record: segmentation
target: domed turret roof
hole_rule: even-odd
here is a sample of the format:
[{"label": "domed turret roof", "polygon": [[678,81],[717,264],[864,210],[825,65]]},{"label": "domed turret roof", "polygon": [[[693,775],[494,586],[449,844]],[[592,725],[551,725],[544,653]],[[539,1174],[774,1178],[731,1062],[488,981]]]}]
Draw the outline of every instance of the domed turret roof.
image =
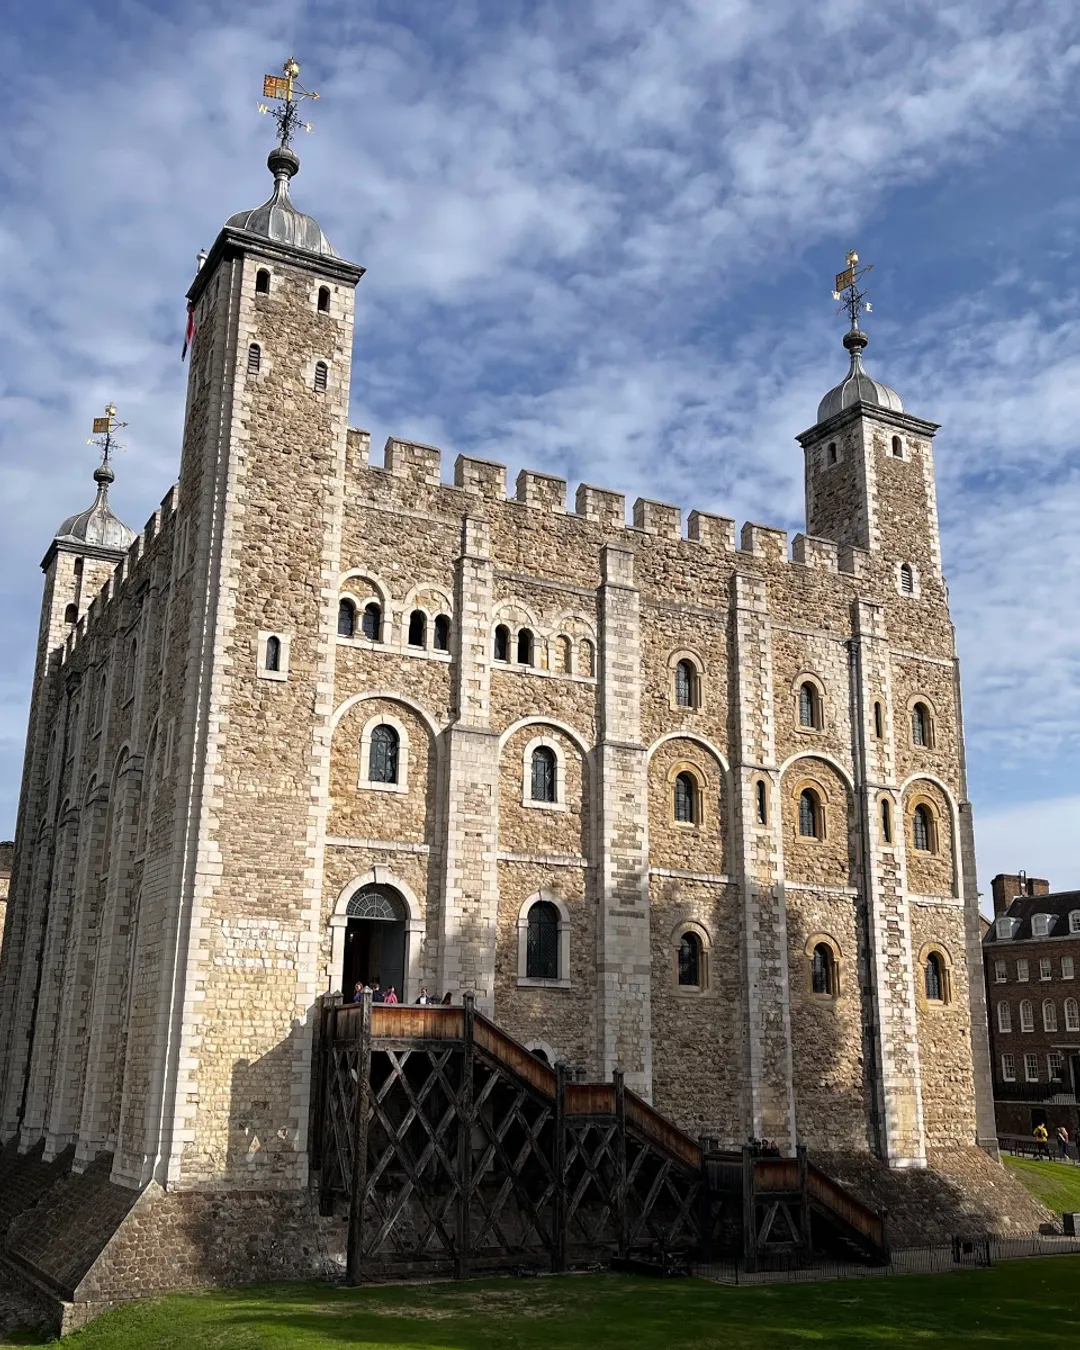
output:
[{"label": "domed turret roof", "polygon": [[292,247],[329,257],[338,256],[315,219],[299,211],[290,200],[289,181],[299,170],[299,158],[288,146],[277,146],[269,154],[267,164],[275,180],[272,195],[265,203],[250,210],[238,212],[228,218],[226,226],[246,231]]},{"label": "domed turret roof", "polygon": [[93,477],[98,486],[96,499],[90,507],[64,520],[54,537],[60,541],[86,544],[125,552],[134,540],[136,534],[115,516],[108,504],[108,488],[115,479],[115,475],[109,463],[104,461],[95,471]]},{"label": "domed turret roof", "polygon": [[816,422],[821,423],[859,402],[903,413],[903,403],[898,393],[888,386],[875,380],[863,369],[861,355],[869,341],[867,335],[856,327],[844,335],[844,345],[850,354],[850,368],[843,381],[825,395],[819,405]]}]

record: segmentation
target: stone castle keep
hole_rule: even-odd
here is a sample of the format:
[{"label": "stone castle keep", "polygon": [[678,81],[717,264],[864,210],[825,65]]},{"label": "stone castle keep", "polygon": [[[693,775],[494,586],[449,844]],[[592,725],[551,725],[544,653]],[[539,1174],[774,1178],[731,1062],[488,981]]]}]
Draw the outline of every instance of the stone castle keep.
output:
[{"label": "stone castle keep", "polygon": [[[526,469],[509,498],[503,466],[462,455],[445,483],[438,449],[390,438],[380,465],[348,418],[356,289],[362,275],[289,200],[296,155],[275,149],[271,201],[229,219],[190,288],[194,324],[179,480],[137,538],[112,515],[105,462],[94,507],[64,522],[44,557],[45,590],[0,979],[0,1137],[9,1153],[89,1187],[106,1237],[137,1218],[167,1235],[174,1214],[289,1233],[306,1222],[313,1009],[321,995],[378,980],[402,997],[475,991],[477,1007],[533,1050],[605,1080],[614,1071],[685,1130],[737,1147],[750,1135],[901,1169],[983,1175],[995,1145],[957,663],[940,555],[930,423],[864,372],[859,329],[845,337],[850,370],[798,438],[805,456],[806,534],[750,524],[641,499],[627,516],[620,493],[581,484],[569,510],[564,480]],[[39,1269],[48,1265],[28,1210],[6,1239]],[[281,1269],[248,1248],[249,1272]]]}]

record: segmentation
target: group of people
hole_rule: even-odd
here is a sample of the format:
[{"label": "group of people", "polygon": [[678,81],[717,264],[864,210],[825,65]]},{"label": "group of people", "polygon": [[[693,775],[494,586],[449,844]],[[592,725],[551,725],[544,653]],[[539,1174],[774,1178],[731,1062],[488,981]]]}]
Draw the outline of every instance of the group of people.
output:
[{"label": "group of people", "polygon": [[[359,981],[355,984],[352,1002],[357,1003],[361,1002],[365,994],[370,994],[373,1003],[397,1005],[400,1001],[393,985],[383,988],[379,981],[372,985]],[[417,1005],[450,1006],[452,1002],[452,994],[448,990],[442,999],[430,994],[426,986],[422,986],[415,1001]]]},{"label": "group of people", "polygon": [[766,1139],[760,1139],[753,1137],[748,1141],[752,1156],[757,1157],[782,1157],[781,1149],[777,1144]]},{"label": "group of people", "polygon": [[[1060,1124],[1056,1131],[1057,1156],[1059,1160],[1068,1161],[1070,1156],[1069,1151],[1069,1135],[1066,1127]],[[1050,1158],[1049,1137],[1047,1128],[1045,1124],[1040,1123],[1033,1131],[1033,1138],[1040,1147],[1040,1151],[1045,1152],[1046,1157]]]}]

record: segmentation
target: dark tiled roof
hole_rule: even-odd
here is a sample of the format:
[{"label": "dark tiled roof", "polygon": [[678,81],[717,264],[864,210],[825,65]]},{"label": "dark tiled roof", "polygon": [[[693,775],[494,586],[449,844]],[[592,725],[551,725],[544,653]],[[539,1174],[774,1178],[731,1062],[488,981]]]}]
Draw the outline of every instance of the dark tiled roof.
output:
[{"label": "dark tiled roof", "polygon": [[[1053,919],[1045,936],[1058,937],[1069,934],[1069,914],[1080,909],[1080,890],[1045,895],[1016,897],[1005,912],[1005,916],[1021,920],[1013,935],[1013,941],[1033,938],[1031,923],[1032,916],[1039,914],[1050,914]],[[996,941],[996,925],[992,925],[984,941],[990,944]],[[1074,934],[1078,939],[1080,934]]]}]

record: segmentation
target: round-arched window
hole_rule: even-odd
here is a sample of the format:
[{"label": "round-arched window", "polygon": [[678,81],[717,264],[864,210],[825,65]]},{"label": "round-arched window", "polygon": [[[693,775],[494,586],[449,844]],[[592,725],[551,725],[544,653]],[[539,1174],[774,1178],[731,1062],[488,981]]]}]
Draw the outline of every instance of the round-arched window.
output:
[{"label": "round-arched window", "polygon": [[944,964],[939,953],[935,952],[929,952],[924,965],[924,979],[925,995],[928,1000],[939,1001],[945,1001],[945,975]]},{"label": "round-arched window", "polygon": [[526,978],[555,979],[559,977],[558,961],[559,953],[559,911],[552,902],[539,900],[529,908],[527,924]]},{"label": "round-arched window", "polygon": [[695,932],[687,932],[681,936],[678,954],[678,984],[682,987],[700,987],[702,983],[702,943],[700,938]]},{"label": "round-arched window", "polygon": [[933,844],[933,833],[931,813],[927,806],[920,804],[914,810],[912,820],[913,845],[916,851],[931,852]]},{"label": "round-arched window", "polygon": [[368,780],[372,782],[394,784],[398,782],[400,740],[397,730],[393,727],[384,723],[373,728],[371,735]]},{"label": "round-arched window", "polygon": [[675,822],[693,824],[698,821],[698,786],[693,774],[683,771],[676,776],[674,784],[674,798],[673,805]]},{"label": "round-arched window", "polygon": [[814,946],[811,962],[811,990],[816,994],[833,996],[836,992],[836,971],[835,958],[832,948],[824,942]]},{"label": "round-arched window", "polygon": [[800,793],[798,806],[799,824],[799,835],[808,838],[820,838],[820,828],[821,806],[816,793],[811,789],[807,788]]}]

